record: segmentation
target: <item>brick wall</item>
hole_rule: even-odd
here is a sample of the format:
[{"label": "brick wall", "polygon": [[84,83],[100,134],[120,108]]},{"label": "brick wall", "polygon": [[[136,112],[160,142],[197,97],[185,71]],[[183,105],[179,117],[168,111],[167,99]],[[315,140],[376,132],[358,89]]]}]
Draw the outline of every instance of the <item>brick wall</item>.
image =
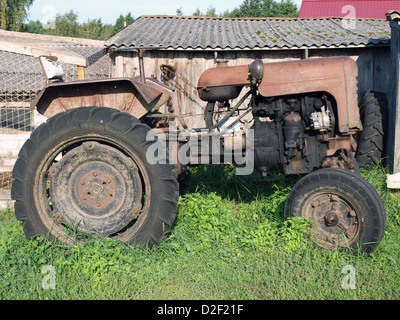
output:
[{"label": "brick wall", "polygon": [[16,160],[18,156],[19,151],[24,143],[30,136],[30,132],[25,133],[11,134],[0,134],[0,172],[11,172]]}]

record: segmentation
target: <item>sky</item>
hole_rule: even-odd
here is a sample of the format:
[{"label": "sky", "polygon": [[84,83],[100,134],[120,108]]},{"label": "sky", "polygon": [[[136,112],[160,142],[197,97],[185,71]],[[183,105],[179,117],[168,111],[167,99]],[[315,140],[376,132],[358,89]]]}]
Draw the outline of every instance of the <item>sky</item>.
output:
[{"label": "sky", "polygon": [[[136,18],[142,15],[175,15],[178,8],[181,8],[183,15],[192,15],[198,7],[201,12],[205,12],[211,6],[215,7],[217,13],[221,13],[227,10],[231,10],[243,3],[244,0],[199,0],[195,1],[191,0],[112,0],[35,0],[30,8],[28,20],[38,20],[46,23],[54,19],[57,13],[63,14],[71,9],[78,14],[78,18],[80,22],[84,22],[90,19],[96,19],[101,18],[103,23],[107,23],[114,24],[121,13],[124,14],[131,12],[133,17]],[[300,9],[301,0],[294,0],[294,1]]]}]

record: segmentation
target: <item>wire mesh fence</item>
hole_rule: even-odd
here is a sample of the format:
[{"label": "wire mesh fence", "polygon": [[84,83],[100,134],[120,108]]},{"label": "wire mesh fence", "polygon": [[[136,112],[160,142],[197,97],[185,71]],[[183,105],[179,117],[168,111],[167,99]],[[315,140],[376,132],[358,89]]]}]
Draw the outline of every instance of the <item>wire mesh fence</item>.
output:
[{"label": "wire mesh fence", "polygon": [[[11,172],[18,155],[19,150],[32,131],[46,119],[35,111],[31,111],[30,106],[31,102],[46,84],[46,80],[40,65],[38,58],[21,54],[13,53],[0,50],[0,189],[11,189]],[[111,60],[109,56],[97,48],[99,54],[91,56],[88,60],[90,65],[85,69],[85,79],[90,80],[111,77]],[[65,74],[64,81],[73,81],[78,80],[78,73],[77,66],[68,64],[62,64],[63,69]],[[85,55],[85,46],[80,46],[75,49]]]}]

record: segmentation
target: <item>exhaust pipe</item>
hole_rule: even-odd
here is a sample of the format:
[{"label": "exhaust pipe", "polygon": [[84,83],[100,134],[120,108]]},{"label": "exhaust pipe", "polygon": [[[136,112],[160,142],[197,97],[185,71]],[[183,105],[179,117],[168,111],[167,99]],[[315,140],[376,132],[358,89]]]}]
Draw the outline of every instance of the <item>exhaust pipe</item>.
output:
[{"label": "exhaust pipe", "polygon": [[143,49],[139,49],[138,52],[139,64],[140,76],[141,82],[145,84],[146,82],[145,78],[144,65],[144,58],[143,60],[144,52],[147,51]]}]

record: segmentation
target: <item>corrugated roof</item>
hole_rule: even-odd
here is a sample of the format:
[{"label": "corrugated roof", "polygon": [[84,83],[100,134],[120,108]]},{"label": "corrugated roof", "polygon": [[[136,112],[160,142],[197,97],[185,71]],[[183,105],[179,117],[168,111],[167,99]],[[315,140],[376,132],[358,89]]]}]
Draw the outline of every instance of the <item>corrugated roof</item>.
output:
[{"label": "corrugated roof", "polygon": [[7,99],[14,101],[25,100],[32,98],[32,95],[42,89],[45,84],[45,78],[38,59],[39,55],[56,55],[62,64],[65,74],[65,81],[77,80],[77,76],[76,65],[85,66],[85,79],[92,79],[110,77],[111,73],[110,67],[111,63],[104,46],[104,41],[76,38],[42,35],[10,31],[0,30],[0,102],[4,102],[4,95],[7,94]]},{"label": "corrugated roof", "polygon": [[299,14],[299,18],[312,18],[335,17],[344,17],[348,16],[356,18],[362,18],[385,19],[385,13],[391,10],[400,10],[400,0],[303,0],[302,3]]},{"label": "corrugated roof", "polygon": [[65,37],[35,34],[0,30],[0,50],[15,53],[23,54],[36,57],[40,55],[54,55],[58,56],[61,62],[87,67],[94,63],[105,54],[104,41],[78,38]]},{"label": "corrugated roof", "polygon": [[[11,93],[17,93],[29,95],[38,93],[45,85],[46,81],[42,70],[38,58],[22,54],[17,54],[0,50],[0,102],[5,99],[1,97],[1,95],[7,93],[11,95]],[[111,77],[111,61],[109,56],[105,55],[85,69],[85,80],[98,79]],[[78,80],[76,66],[68,64],[62,63],[62,66],[65,74],[64,79],[66,81],[73,81]],[[17,99],[25,99],[25,97],[21,95]],[[16,98],[16,97],[10,95],[10,98]]]},{"label": "corrugated roof", "polygon": [[255,49],[272,49],[324,47],[385,45],[390,43],[390,30],[389,23],[383,20],[363,19],[356,19],[354,28],[345,20],[341,18],[313,19],[281,18],[223,18],[201,17],[167,16],[141,16],[106,42],[106,47],[123,48],[140,48],[197,50],[212,49],[216,50]]}]

